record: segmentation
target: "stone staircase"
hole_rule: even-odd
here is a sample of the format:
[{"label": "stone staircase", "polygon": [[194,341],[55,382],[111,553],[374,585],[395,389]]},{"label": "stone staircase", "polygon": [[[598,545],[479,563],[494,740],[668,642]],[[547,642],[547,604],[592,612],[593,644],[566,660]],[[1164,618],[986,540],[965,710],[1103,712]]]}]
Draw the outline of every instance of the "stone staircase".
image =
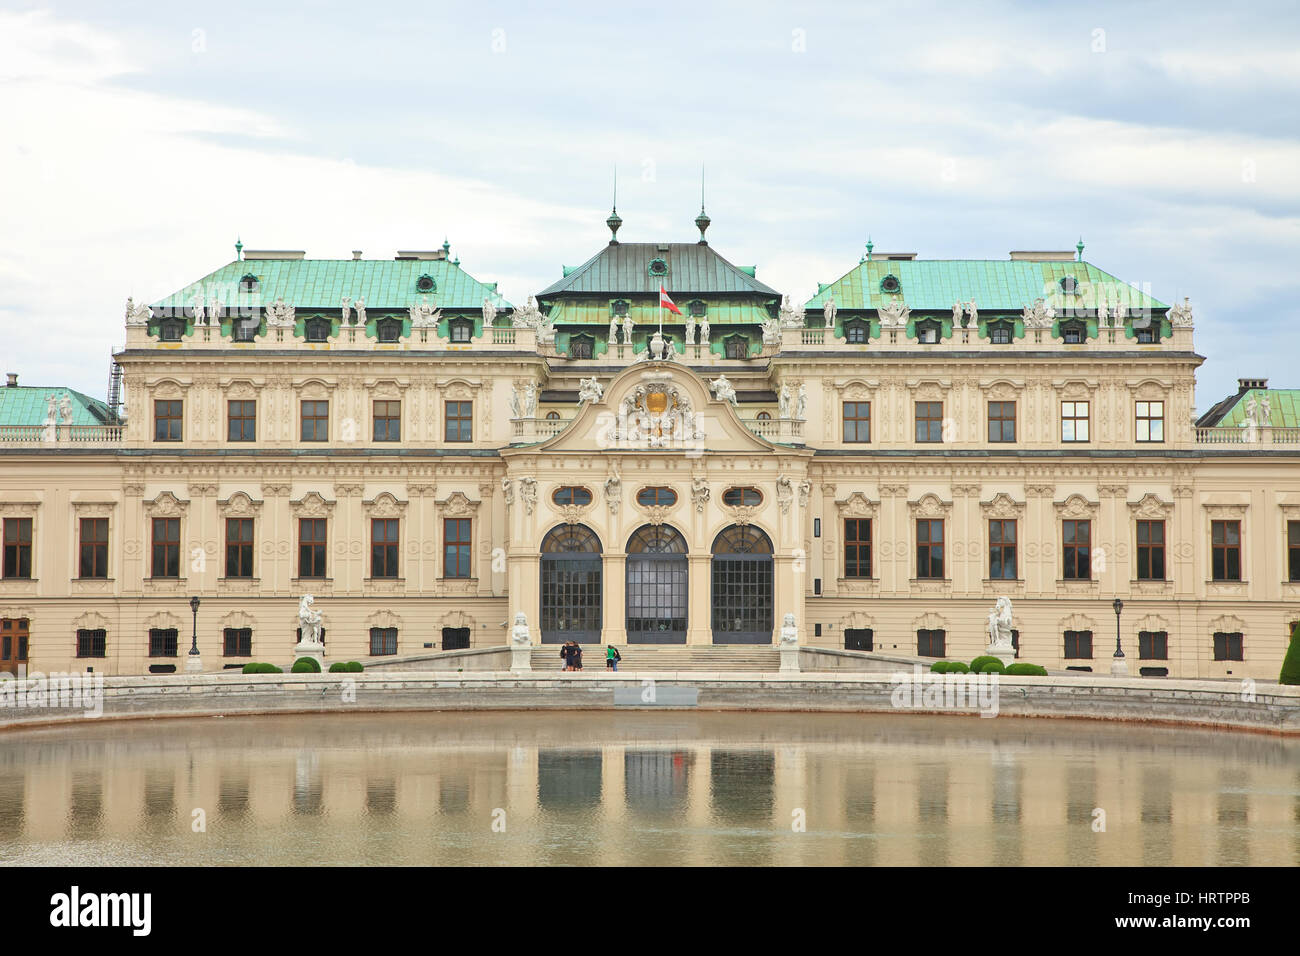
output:
[{"label": "stone staircase", "polygon": [[[779,671],[780,655],[778,650],[771,646],[737,645],[724,646],[642,645],[619,645],[623,658],[619,665],[619,673],[650,672],[738,672],[771,673]],[[532,653],[532,666],[535,671],[559,671],[562,663],[559,655],[560,645],[536,646]],[[605,672],[606,645],[583,645],[583,673]]]}]

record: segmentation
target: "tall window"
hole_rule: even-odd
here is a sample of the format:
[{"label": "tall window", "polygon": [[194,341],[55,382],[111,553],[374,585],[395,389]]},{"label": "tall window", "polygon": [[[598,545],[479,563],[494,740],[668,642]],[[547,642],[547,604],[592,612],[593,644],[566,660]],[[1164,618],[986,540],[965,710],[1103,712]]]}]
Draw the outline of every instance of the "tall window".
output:
[{"label": "tall window", "polygon": [[1014,443],[1016,439],[1016,402],[1012,401],[988,402],[988,440],[992,443]]},{"label": "tall window", "polygon": [[223,657],[251,657],[252,628],[224,628],[223,633]]},{"label": "tall window", "polygon": [[869,338],[869,328],[867,323],[861,320],[852,320],[844,324],[844,333],[847,344],[864,344],[868,342]]},{"label": "tall window", "polygon": [[326,578],[327,526],[327,518],[300,518],[299,523],[299,578]]},{"label": "tall window", "polygon": [[444,522],[444,578],[470,578],[471,520],[466,518],[446,518]]},{"label": "tall window", "polygon": [[917,579],[944,579],[944,563],[943,542],[944,524],[942,519],[916,519],[917,547]]},{"label": "tall window", "polygon": [[400,340],[403,324],[401,320],[393,318],[379,319],[376,323],[377,340],[382,343],[395,343]]},{"label": "tall window", "polygon": [[1167,631],[1139,631],[1138,637],[1139,645],[1139,660],[1168,660]]},{"label": "tall window", "polygon": [[305,442],[324,442],[328,440],[329,402],[324,400],[301,401],[301,440]]},{"label": "tall window", "polygon": [[33,522],[31,518],[5,518],[3,524],[3,578],[31,579],[32,575],[32,530]]},{"label": "tall window", "polygon": [[253,578],[254,531],[254,520],[250,518],[226,518],[226,557],[225,578]]},{"label": "tall window", "polygon": [[1061,403],[1062,442],[1090,442],[1089,417],[1089,401],[1068,401]]},{"label": "tall window", "polygon": [[467,442],[472,441],[472,402],[466,401],[447,401],[445,407],[445,440],[449,442]]},{"label": "tall window", "polygon": [[79,577],[106,579],[108,575],[108,518],[82,518],[79,523],[80,527],[79,558]]},{"label": "tall window", "polygon": [[1139,520],[1136,527],[1137,543],[1137,580],[1165,580],[1165,522],[1161,520]]},{"label": "tall window", "polygon": [[851,518],[844,521],[844,577],[849,578],[872,578],[872,562],[871,519],[859,519]]},{"label": "tall window", "polygon": [[183,402],[179,400],[155,400],[155,441],[182,441],[182,416]]},{"label": "tall window", "polygon": [[943,407],[942,402],[916,402],[915,407],[915,429],[917,442],[943,442],[942,429]]},{"label": "tall window", "polygon": [[1090,660],[1093,656],[1093,650],[1092,645],[1093,635],[1091,630],[1079,631],[1066,630],[1064,634],[1064,659],[1081,659]]},{"label": "tall window", "polygon": [[391,519],[372,519],[371,524],[372,553],[371,576],[375,578],[398,578],[399,519]]},{"label": "tall window", "polygon": [[471,341],[473,336],[474,324],[473,320],[461,318],[450,320],[448,326],[449,338],[451,342],[460,343],[467,343]]},{"label": "tall window", "polygon": [[106,654],[106,629],[80,629],[76,631],[77,645],[76,657],[81,658],[104,658]]},{"label": "tall window", "polygon": [[734,335],[727,338],[724,343],[725,353],[725,358],[730,359],[743,360],[748,358],[749,346],[747,337],[738,335]]},{"label": "tall window", "polygon": [[588,360],[593,358],[594,340],[591,336],[585,335],[571,337],[569,344],[568,354],[571,359],[580,360]]},{"label": "tall window", "polygon": [[179,578],[180,556],[180,540],[179,536],[180,518],[152,518],[152,553],[151,576],[158,578]]},{"label": "tall window", "polygon": [[945,657],[945,644],[946,632],[941,629],[917,629],[917,655],[924,657]]},{"label": "tall window", "polygon": [[178,648],[178,630],[174,628],[151,628],[149,632],[149,657],[176,657]]},{"label": "tall window", "polygon": [[370,629],[370,656],[394,655],[397,653],[397,628],[382,628],[376,627]]},{"label": "tall window", "polygon": [[1241,542],[1240,521],[1212,521],[1212,579],[1216,581],[1241,581]]},{"label": "tall window", "polygon": [[990,571],[989,578],[994,579],[1013,580],[1017,579],[1017,524],[1016,520],[990,519],[989,524]]},{"label": "tall window", "polygon": [[1140,442],[1164,442],[1164,437],[1163,427],[1164,423],[1164,401],[1137,401],[1136,406],[1136,440]]},{"label": "tall window", "polygon": [[1012,341],[1013,331],[1013,327],[1006,323],[998,323],[987,326],[991,344],[1010,344]]},{"label": "tall window", "polygon": [[1239,632],[1215,632],[1213,636],[1214,661],[1244,661],[1243,633]]},{"label": "tall window", "polygon": [[1287,546],[1288,580],[1293,581],[1300,581],[1300,521],[1287,521]]},{"label": "tall window", "polygon": [[847,443],[870,443],[870,402],[844,402],[843,407],[843,440]]},{"label": "tall window", "polygon": [[228,440],[234,442],[250,442],[255,441],[256,426],[256,401],[239,400],[241,401],[228,401]]},{"label": "tall window", "polygon": [[304,326],[305,339],[309,342],[328,342],[332,329],[332,320],[320,317],[306,319]]},{"label": "tall window", "polygon": [[1075,520],[1067,519],[1062,521],[1063,533],[1063,578],[1067,580],[1091,580],[1091,550],[1090,546],[1091,524],[1090,520]]},{"label": "tall window", "polygon": [[401,402],[393,400],[373,401],[373,441],[378,442],[393,442],[400,441],[401,427]]}]

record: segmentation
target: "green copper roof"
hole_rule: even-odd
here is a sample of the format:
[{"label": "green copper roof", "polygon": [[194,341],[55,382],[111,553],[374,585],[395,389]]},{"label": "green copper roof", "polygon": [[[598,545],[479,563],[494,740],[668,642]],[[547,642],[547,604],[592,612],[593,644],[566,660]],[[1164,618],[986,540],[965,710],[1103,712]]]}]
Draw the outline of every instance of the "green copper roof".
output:
[{"label": "green copper roof", "polygon": [[1300,427],[1300,389],[1259,389],[1255,388],[1238,394],[1235,402],[1214,421],[1201,420],[1196,424],[1204,426],[1238,427],[1245,422],[1247,415],[1247,407],[1252,398],[1258,403],[1267,395],[1271,410],[1270,424],[1277,427]]},{"label": "green copper roof", "polygon": [[45,424],[47,413],[47,396],[52,395],[61,401],[64,395],[71,397],[72,425],[93,425],[104,424],[110,420],[109,410],[106,404],[74,390],[63,387],[40,387],[16,386],[12,387],[0,387],[0,425],[12,426],[16,425],[37,426]]},{"label": "green copper roof", "polygon": [[[951,310],[954,303],[974,300],[979,310],[1020,312],[1040,297],[1055,310],[1095,309],[1099,293],[1112,306],[1121,301],[1130,309],[1164,309],[1168,306],[1087,262],[1074,261],[974,260],[872,260],[860,263],[838,280],[824,287],[806,305],[807,310],[820,309],[833,293],[838,309],[877,309],[896,297],[881,290],[881,282],[890,274],[898,279],[902,301],[912,309]],[[1080,289],[1077,295],[1065,294],[1059,280],[1074,276]]]},{"label": "green copper roof", "polygon": [[[610,299],[565,299],[553,306],[548,316],[556,325],[589,325],[607,327],[611,319]],[[764,305],[751,302],[711,300],[706,303],[707,318],[711,326],[744,324],[758,325],[771,317]],[[660,311],[657,297],[638,301],[629,298],[629,312],[636,329],[657,324],[660,320]],[[688,300],[681,301],[673,297],[682,313],[680,317],[664,309],[662,317],[665,325],[683,326],[688,320]],[[697,317],[697,324],[703,320]]]},{"label": "green copper roof", "polygon": [[[661,283],[676,303],[696,295],[738,293],[754,294],[767,298],[779,297],[777,292],[722,257],[709,246],[698,243],[620,243],[607,246],[581,266],[571,270],[561,279],[539,294],[539,299],[546,300],[572,293],[594,293],[612,296],[657,293]],[[664,276],[650,274],[650,263],[659,258],[668,266]]]},{"label": "green copper roof", "polygon": [[[363,296],[368,310],[406,309],[420,301],[429,301],[440,309],[481,310],[484,298],[490,297],[498,309],[513,307],[495,290],[495,283],[483,284],[461,269],[456,262],[445,260],[320,260],[248,259],[234,261],[152,305],[154,309],[192,308],[196,296],[202,292],[206,303],[218,298],[224,305],[253,304],[251,294],[238,291],[241,278],[250,273],[260,280],[256,299],[265,306],[280,298],[296,308],[339,309],[344,295],[354,301]],[[433,278],[437,288],[426,296],[416,290],[417,281],[425,274]]]}]

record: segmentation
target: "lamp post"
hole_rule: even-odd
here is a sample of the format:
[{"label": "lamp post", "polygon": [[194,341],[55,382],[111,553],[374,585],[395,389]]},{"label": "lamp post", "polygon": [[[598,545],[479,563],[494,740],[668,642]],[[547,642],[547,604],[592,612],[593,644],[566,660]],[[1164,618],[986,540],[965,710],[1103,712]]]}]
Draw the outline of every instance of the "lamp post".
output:
[{"label": "lamp post", "polygon": [[197,614],[201,599],[194,595],[189,602],[193,617],[193,628],[192,645],[187,658],[185,669],[186,673],[197,673],[202,671],[203,667],[197,645]]},{"label": "lamp post", "polygon": [[1128,665],[1121,644],[1121,614],[1123,607],[1122,600],[1116,598],[1112,604],[1116,617],[1116,649],[1112,659],[1111,674],[1123,676],[1128,674]]}]

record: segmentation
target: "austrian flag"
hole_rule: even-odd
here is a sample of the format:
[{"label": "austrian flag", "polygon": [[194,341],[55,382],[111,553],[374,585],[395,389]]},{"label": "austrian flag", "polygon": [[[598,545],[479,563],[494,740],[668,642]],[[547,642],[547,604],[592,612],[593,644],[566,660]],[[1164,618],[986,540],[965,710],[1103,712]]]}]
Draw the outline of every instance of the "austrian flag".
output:
[{"label": "austrian flag", "polygon": [[680,311],[676,306],[668,295],[665,288],[661,285],[659,296],[659,307],[666,308],[675,314],[680,315]]}]

